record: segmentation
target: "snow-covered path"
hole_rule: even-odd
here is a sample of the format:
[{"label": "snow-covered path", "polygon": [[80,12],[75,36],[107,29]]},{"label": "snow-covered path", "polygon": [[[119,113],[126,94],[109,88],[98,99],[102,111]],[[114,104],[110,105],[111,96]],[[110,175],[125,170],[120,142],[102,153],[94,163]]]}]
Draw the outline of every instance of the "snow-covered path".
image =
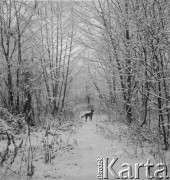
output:
[{"label": "snow-covered path", "polygon": [[[77,141],[77,145],[61,154],[57,156],[53,159],[51,164],[47,164],[41,163],[39,167],[36,166],[36,173],[34,177],[35,180],[41,179],[52,180],[50,179],[71,180],[97,180],[97,158],[109,158],[110,160],[113,158],[118,158],[118,160],[114,166],[114,170],[118,173],[122,169],[121,164],[128,162],[133,166],[136,162],[140,163],[146,161],[142,158],[134,158],[135,154],[134,155],[132,151],[132,156],[124,151],[129,151],[125,145],[122,141],[120,142],[118,137],[113,137],[116,136],[116,132],[112,137],[112,139],[105,138],[104,135],[107,133],[102,133],[103,128],[99,130],[96,125],[95,119],[93,122],[89,121],[88,122],[84,122],[82,126],[78,130],[76,133],[69,137],[69,142]],[[113,179],[113,178],[109,173],[109,179]],[[142,180],[147,179],[142,176]]]},{"label": "snow-covered path", "polygon": [[74,136],[75,140],[76,138],[78,143],[78,147],[66,156],[60,162],[60,168],[61,168],[58,173],[59,173],[62,180],[93,180],[97,179],[97,158],[100,157],[109,157],[111,158],[119,155],[123,153],[117,145],[114,146],[113,142],[104,138],[104,137],[97,133],[96,124],[93,122],[86,122],[79,130],[79,132]]}]

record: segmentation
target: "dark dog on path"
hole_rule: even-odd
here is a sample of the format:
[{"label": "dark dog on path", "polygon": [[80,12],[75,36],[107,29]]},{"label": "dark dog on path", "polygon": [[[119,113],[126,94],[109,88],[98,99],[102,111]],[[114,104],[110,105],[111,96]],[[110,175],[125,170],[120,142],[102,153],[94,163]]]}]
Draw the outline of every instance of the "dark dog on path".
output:
[{"label": "dark dog on path", "polygon": [[92,118],[93,116],[94,110],[92,109],[90,113],[87,113],[80,117],[83,118],[85,117],[87,123],[87,119],[89,116],[89,118],[92,122]]}]

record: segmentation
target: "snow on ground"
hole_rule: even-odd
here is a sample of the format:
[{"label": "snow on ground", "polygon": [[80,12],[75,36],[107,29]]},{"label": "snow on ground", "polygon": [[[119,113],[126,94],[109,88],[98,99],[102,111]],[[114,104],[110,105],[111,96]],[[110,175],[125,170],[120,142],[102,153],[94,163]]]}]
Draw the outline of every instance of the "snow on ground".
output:
[{"label": "snow on ground", "polygon": [[[50,164],[45,164],[43,157],[40,152],[40,156],[36,156],[36,161],[34,162],[35,170],[34,176],[31,178],[37,180],[41,179],[41,180],[45,179],[50,180],[50,179],[73,180],[97,180],[97,158],[118,158],[118,159],[113,168],[117,173],[121,168],[122,163],[126,163],[127,162],[133,166],[136,163],[146,163],[147,159],[139,157],[137,158],[133,158],[125,152],[125,148],[129,148],[121,141],[120,142],[118,137],[113,137],[110,140],[107,136],[103,136],[107,134],[104,129],[100,128],[100,123],[96,115],[92,121],[85,122],[85,120],[80,118],[79,121],[83,121],[83,125],[77,129],[77,132],[72,134],[68,133],[64,133],[60,132],[62,139],[64,143],[70,145],[62,150],[58,149],[55,157]],[[34,144],[39,142],[41,138],[40,135],[42,133],[35,133],[36,141],[34,141]],[[118,127],[117,129],[115,125],[115,136],[117,136],[118,132]],[[142,175],[140,179],[144,180],[147,178]],[[110,175],[109,175],[110,179],[114,178]],[[19,179],[26,179],[26,177],[22,177],[24,178]],[[11,177],[10,180],[15,178]],[[134,167],[131,168],[134,169]]]},{"label": "snow on ground", "polygon": [[[138,162],[139,163],[145,163],[147,162],[143,159],[133,159],[126,154],[125,154],[123,146],[124,146],[121,142],[108,140],[104,136],[100,134],[100,131],[96,125],[96,120],[95,118],[93,122],[89,121],[84,123],[83,125],[76,134],[72,137],[70,138],[75,139],[76,139],[78,143],[78,146],[66,153],[61,157],[55,159],[50,169],[46,169],[44,176],[44,179],[52,179],[57,178],[55,179],[70,180],[93,180],[97,179],[97,158],[101,157],[110,158],[119,158],[114,168],[115,168],[117,172],[121,169],[121,164],[127,162],[128,162],[133,165]],[[37,175],[35,179],[38,179],[39,175]],[[143,176],[142,180],[146,179]],[[112,179],[111,175],[110,178]]]}]

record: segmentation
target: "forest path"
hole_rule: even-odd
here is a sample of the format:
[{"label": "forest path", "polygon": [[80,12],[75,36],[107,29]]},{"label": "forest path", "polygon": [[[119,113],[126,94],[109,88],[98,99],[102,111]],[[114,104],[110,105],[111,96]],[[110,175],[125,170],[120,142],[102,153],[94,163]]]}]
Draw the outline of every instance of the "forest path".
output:
[{"label": "forest path", "polygon": [[[77,141],[76,145],[63,153],[57,156],[53,159],[51,164],[47,165],[43,163],[39,164],[34,179],[39,180],[37,179],[49,180],[53,179],[66,180],[97,180],[97,170],[98,172],[97,165],[97,158],[109,158],[109,163],[113,157],[118,159],[114,166],[114,170],[118,173],[122,169],[121,165],[126,162],[131,164],[134,173],[134,169],[133,165],[137,162],[140,163],[145,162],[143,158],[134,158],[135,154],[132,150],[129,155],[127,152],[129,151],[130,147],[128,149],[125,145],[126,142],[119,141],[118,134],[121,133],[116,126],[112,126],[115,133],[113,134],[111,139],[108,138],[106,129],[102,127],[105,127],[106,127],[106,122],[104,126],[103,126],[96,116],[93,121],[89,121],[85,122],[82,118],[83,124],[78,128],[76,133],[69,136],[69,141],[72,142],[75,140]],[[113,179],[110,173],[109,175],[109,179]],[[142,180],[147,179],[142,176]],[[80,118],[79,121],[80,123]]]},{"label": "forest path", "polygon": [[107,157],[111,158],[124,153],[121,150],[121,145],[116,142],[111,142],[111,140],[108,140],[98,133],[97,127],[94,118],[94,121],[89,121],[84,123],[83,125],[79,130],[74,136],[78,143],[78,147],[76,148],[66,156],[65,155],[59,163],[58,161],[58,165],[60,168],[57,174],[61,174],[60,175],[59,177],[63,180],[93,180],[97,179],[97,158],[101,157]]}]

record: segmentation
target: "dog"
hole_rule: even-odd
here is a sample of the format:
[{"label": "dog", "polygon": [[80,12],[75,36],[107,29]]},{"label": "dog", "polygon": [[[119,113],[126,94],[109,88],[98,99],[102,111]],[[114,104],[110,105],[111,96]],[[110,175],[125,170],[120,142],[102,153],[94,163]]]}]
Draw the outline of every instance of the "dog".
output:
[{"label": "dog", "polygon": [[93,116],[94,110],[92,109],[90,113],[87,113],[80,117],[83,118],[85,117],[87,123],[88,116],[89,118],[92,122],[92,118]]}]

